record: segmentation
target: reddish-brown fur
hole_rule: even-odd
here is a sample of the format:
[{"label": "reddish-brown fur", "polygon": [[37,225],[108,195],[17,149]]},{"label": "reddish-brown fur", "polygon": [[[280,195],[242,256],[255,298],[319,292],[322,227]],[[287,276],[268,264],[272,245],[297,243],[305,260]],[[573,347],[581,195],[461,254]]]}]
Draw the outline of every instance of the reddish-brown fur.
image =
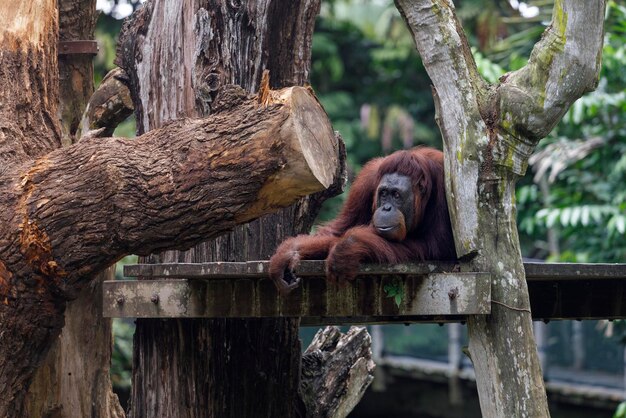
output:
[{"label": "reddish-brown fur", "polygon": [[[347,200],[336,219],[323,226],[313,235],[302,235],[288,239],[281,244],[270,261],[270,275],[282,293],[287,293],[299,285],[297,280],[288,283],[292,272],[301,259],[326,259],[327,278],[333,282],[339,279],[353,280],[361,262],[390,263],[427,260],[452,260],[456,258],[445,193],[443,159],[443,153],[432,148],[421,147],[406,151],[399,151],[387,157],[374,159],[367,163],[354,181]],[[407,231],[405,239],[399,242],[388,241],[377,234],[371,223],[376,206],[375,193],[382,176],[391,173],[397,173],[411,177],[415,199],[414,208],[414,221],[412,225],[406,225]]]}]

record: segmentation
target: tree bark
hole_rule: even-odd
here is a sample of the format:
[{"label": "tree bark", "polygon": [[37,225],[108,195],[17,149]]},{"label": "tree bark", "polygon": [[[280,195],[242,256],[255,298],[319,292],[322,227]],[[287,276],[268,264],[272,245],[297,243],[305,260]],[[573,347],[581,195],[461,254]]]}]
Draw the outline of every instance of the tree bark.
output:
[{"label": "tree bark", "polygon": [[448,199],[458,256],[469,261],[470,269],[492,273],[492,315],[471,317],[468,321],[470,341],[469,351],[475,368],[482,413],[486,417],[549,417],[546,395],[532,331],[530,308],[515,219],[515,182],[526,170],[528,159],[539,139],[548,134],[572,103],[581,95],[595,87],[599,72],[602,43],[604,2],[579,2],[568,0],[556,2],[552,22],[535,48],[526,67],[501,78],[500,84],[488,86],[479,75],[460,24],[456,18],[452,1],[415,1],[395,0],[415,39],[416,45],[434,85],[438,121],[444,140]]},{"label": "tree bark", "polygon": [[[32,417],[49,417],[68,418],[78,416],[90,416],[96,418],[122,418],[124,414],[116,395],[112,391],[109,369],[111,360],[112,335],[111,320],[101,316],[101,281],[114,277],[114,268],[109,268],[96,276],[92,284],[82,291],[77,300],[69,303],[65,313],[65,325],[60,336],[51,349],[44,364],[39,367],[30,387],[27,400],[27,414]],[[75,131],[75,122],[82,112],[93,91],[93,70],[92,57],[79,54],[72,54],[59,57],[60,89],[60,115],[64,146],[75,142],[81,135]],[[95,0],[80,1],[62,0],[59,4],[59,39],[69,41],[93,39],[96,20]]]},{"label": "tree bark", "polygon": [[178,120],[131,141],[118,138],[85,140],[61,150],[61,130],[57,122],[58,82],[56,51],[58,35],[55,1],[35,1],[0,4],[0,102],[1,137],[0,146],[0,249],[0,336],[0,416],[24,416],[24,399],[35,368],[41,363],[62,328],[66,302],[76,297],[93,276],[127,253],[142,253],[169,248],[185,248],[297,199],[304,193],[323,189],[331,180],[337,168],[318,164],[310,158],[320,147],[335,155],[337,145],[323,110],[308,88],[291,88],[291,99],[277,93],[277,103],[259,104],[258,98],[245,96],[236,88],[221,89],[222,94],[231,96],[219,110],[207,118]]},{"label": "tree bark", "polygon": [[0,176],[13,166],[27,160],[39,157],[61,146],[61,130],[57,120],[58,104],[58,68],[56,52],[58,37],[56,0],[20,0],[22,1],[0,3],[0,48],[3,52],[0,58],[0,119],[2,123],[0,134]]},{"label": "tree bark", "polygon": [[[120,38],[117,63],[128,73],[140,132],[155,128],[180,115],[201,115],[215,110],[215,91],[225,83],[238,84],[251,93],[258,90],[263,70],[268,69],[272,87],[303,84],[308,80],[311,40],[315,17],[319,9],[320,0],[209,2],[179,0],[149,2],[129,20]],[[154,417],[293,417],[301,407],[297,394],[300,370],[300,343],[298,337],[298,319],[282,319],[178,320],[137,320],[131,416],[142,417],[149,411]],[[337,175],[331,192],[300,200],[295,206],[238,228],[234,232],[180,254],[173,252],[151,257],[151,261],[233,261],[267,259],[284,237],[305,232],[309,229],[325,197],[340,190],[343,176]]]},{"label": "tree bark", "polygon": [[[126,84],[128,78],[122,69],[116,67],[105,76],[97,90],[90,98],[83,112],[80,124],[76,135],[80,139],[86,136],[104,137],[108,137],[112,136],[115,128],[132,114],[134,109],[130,92]],[[96,131],[95,135],[89,134]]]},{"label": "tree bark", "polygon": [[365,327],[351,327],[347,334],[342,334],[337,327],[327,327],[318,331],[313,340],[303,355],[303,364],[302,381],[300,387],[301,396],[306,407],[306,416],[318,418],[345,418],[359,402],[367,388],[374,378],[374,371],[375,365],[372,359],[371,338]]},{"label": "tree bark", "polygon": [[56,340],[43,365],[39,367],[28,392],[27,407],[27,416],[34,417],[67,418],[82,417],[107,418],[123,418],[125,415],[117,397],[113,392],[109,373],[112,347],[111,319],[102,317],[102,281],[114,279],[114,266],[97,275],[90,285],[81,292],[76,300],[69,303],[65,312],[65,323],[60,337]]},{"label": "tree bark", "polygon": [[280,102],[266,106],[259,104],[257,97],[246,97],[238,87],[223,89],[231,103],[237,99],[237,105],[202,119],[187,119],[176,121],[134,139],[113,138],[85,141],[63,150],[58,150],[6,173],[0,185],[0,190],[6,197],[1,231],[17,243],[0,251],[0,256],[10,265],[31,264],[40,273],[56,281],[68,291],[84,275],[100,271],[128,252],[143,254],[170,246],[172,237],[176,237],[176,248],[188,247],[207,237],[218,235],[242,223],[285,205],[308,193],[324,189],[331,184],[337,165],[335,138],[322,108],[309,90],[298,87],[282,90]]}]

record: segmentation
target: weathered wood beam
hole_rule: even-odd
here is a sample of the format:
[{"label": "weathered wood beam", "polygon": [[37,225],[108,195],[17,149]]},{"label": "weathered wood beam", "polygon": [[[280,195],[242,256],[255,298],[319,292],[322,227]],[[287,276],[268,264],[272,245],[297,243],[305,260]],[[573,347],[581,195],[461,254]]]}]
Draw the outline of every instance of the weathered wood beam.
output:
[{"label": "weathered wood beam", "polygon": [[[372,322],[377,317],[394,317],[401,321],[407,316],[423,316],[432,321],[447,315],[461,316],[473,314],[487,314],[490,310],[490,290],[489,275],[480,273],[434,273],[426,275],[382,275],[358,278],[353,285],[344,286],[328,283],[323,276],[311,276],[304,280],[301,288],[286,298],[280,298],[271,280],[256,276],[233,279],[200,280],[190,279],[126,281],[106,281],[104,292],[104,316],[119,317],[172,318],[271,317],[302,317],[305,323],[323,323],[325,318],[332,318],[331,323],[341,317],[340,323],[361,322]],[[388,285],[399,286],[404,296],[398,307],[393,298],[387,297],[384,287]]]},{"label": "weathered wood beam", "polygon": [[[225,262],[189,263],[136,264],[124,266],[124,275],[128,277],[138,277],[147,278],[151,277],[166,278],[199,278],[208,280],[230,278],[268,278],[269,266],[269,261],[250,261],[248,262]],[[432,273],[442,273],[454,271],[455,263],[434,261],[425,263],[377,264],[362,265],[359,271],[359,275],[380,275],[401,274],[422,275]],[[298,264],[297,271],[298,277],[324,277],[325,273],[324,261],[304,260]]]},{"label": "weathered wood beam", "polygon": [[[267,277],[269,265],[268,261],[252,261],[246,262],[175,263],[147,264],[124,265],[124,273],[126,277],[193,278],[199,278],[209,280],[214,279],[250,277]],[[551,263],[525,262],[524,267],[527,281],[531,282],[536,281],[553,280],[562,281],[588,279],[626,279],[626,264],[614,263]],[[421,263],[384,264],[375,264],[363,265],[360,269],[359,275],[411,274],[418,275],[439,272],[450,272],[455,270],[457,265],[453,262],[432,261]],[[324,276],[325,268],[323,261],[305,260],[298,265],[297,273],[298,277],[319,276]]]},{"label": "weathered wood beam", "polygon": [[[378,322],[378,318],[397,318],[400,322],[405,317],[423,317],[423,320],[444,321],[446,315],[460,318],[465,315],[490,313],[490,281],[488,273],[444,273],[439,264],[400,264],[396,266],[363,266],[363,275],[353,283],[345,286],[327,282],[324,276],[323,262],[303,261],[297,272],[305,278],[301,287],[287,298],[279,297],[274,285],[267,277],[268,261],[253,261],[245,263],[213,263],[152,266],[144,265],[128,267],[128,272],[147,272],[153,267],[158,276],[189,277],[185,279],[166,280],[114,281],[106,283],[104,291],[104,316],[157,318],[190,317],[269,317],[286,316],[301,317],[306,324]],[[387,285],[398,287],[403,296],[399,306],[384,292]],[[197,280],[203,277],[211,277],[211,280]]]},{"label": "weathered wood beam", "polygon": [[[261,317],[300,316],[304,325],[406,322],[456,322],[465,320],[466,315],[489,313],[491,304],[501,302],[491,300],[489,275],[485,273],[457,273],[453,263],[432,262],[420,264],[364,265],[356,282],[344,287],[327,284],[324,278],[324,261],[303,261],[298,268],[298,276],[303,277],[303,287],[287,298],[280,298],[271,282],[267,279],[268,261],[252,261],[235,263],[223,262],[188,264],[127,265],[124,270],[127,277],[168,278],[166,280],[118,281],[106,282],[104,290],[104,315],[115,317]],[[606,264],[524,263],[530,292],[532,312],[534,320],[575,319],[626,319],[626,305],[623,301],[626,285],[626,264]],[[384,286],[397,282],[405,295],[399,308],[385,293]]]}]

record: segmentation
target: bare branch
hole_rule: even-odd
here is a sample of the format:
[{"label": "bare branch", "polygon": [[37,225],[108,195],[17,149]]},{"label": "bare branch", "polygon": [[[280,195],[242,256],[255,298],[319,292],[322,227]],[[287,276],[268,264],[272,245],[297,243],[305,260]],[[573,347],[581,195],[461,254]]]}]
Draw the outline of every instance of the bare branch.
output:
[{"label": "bare branch", "polygon": [[[478,97],[486,86],[484,81],[479,74],[465,35],[454,11],[454,4],[449,0],[395,0],[396,5],[406,22],[413,36],[419,53],[441,101],[447,106],[453,106],[459,126],[463,126],[468,115],[477,111]],[[446,125],[447,128],[457,130],[458,128]]]}]

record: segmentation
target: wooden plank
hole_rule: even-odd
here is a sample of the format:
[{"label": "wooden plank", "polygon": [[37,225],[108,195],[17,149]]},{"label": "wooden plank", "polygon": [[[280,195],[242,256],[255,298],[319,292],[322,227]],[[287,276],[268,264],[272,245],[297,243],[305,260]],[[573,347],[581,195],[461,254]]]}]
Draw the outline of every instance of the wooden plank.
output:
[{"label": "wooden plank", "polygon": [[[303,280],[301,287],[285,298],[279,298],[270,279],[254,278],[211,280],[172,279],[165,280],[105,281],[103,293],[104,300],[103,315],[108,317],[173,318],[193,318],[286,316],[303,317],[307,323],[322,322],[327,319],[344,318],[346,323],[353,323],[352,318],[363,318],[362,308],[367,304],[367,321],[375,321],[377,317],[394,317],[401,322],[403,317],[419,317],[432,322],[439,317],[484,314],[490,313],[490,275],[483,273],[435,273],[427,275],[380,276],[358,277],[354,284],[345,286],[332,285],[321,279]],[[391,280],[397,284],[405,295],[398,307],[391,298],[386,298],[383,286]],[[359,289],[374,289],[364,302]],[[278,300],[278,306],[265,309],[265,305],[272,306]]]},{"label": "wooden plank", "polygon": [[[287,298],[278,297],[271,281],[267,280],[268,261],[252,261],[238,263],[162,264],[125,266],[125,275],[149,278],[185,278],[190,282],[177,290],[182,300],[189,291],[189,299],[203,308],[195,308],[188,303],[194,315],[245,317],[301,316],[303,325],[406,322],[440,322],[463,321],[468,311],[468,302],[462,298],[455,303],[462,308],[458,314],[454,314],[455,304],[438,295],[439,299],[431,297],[423,290],[425,277],[431,277],[431,282],[439,274],[452,277],[460,273],[444,273],[465,269],[453,263],[428,262],[420,264],[362,265],[358,281],[344,288],[328,286],[324,277],[324,261],[303,261],[297,270],[298,276],[303,277],[303,286]],[[525,263],[533,316],[534,320],[577,319],[626,319],[626,264]],[[393,301],[385,296],[384,285],[400,279],[404,293],[413,297],[405,297],[399,310]],[[164,317],[175,314],[168,305],[161,308],[153,306],[142,315]],[[109,310],[111,315],[123,314],[124,309]],[[205,283],[202,291],[189,290],[194,282],[198,289]],[[142,288],[142,301],[147,297],[146,288]],[[439,304],[436,310],[428,310],[435,302]],[[164,290],[165,294],[173,290],[169,284]],[[183,310],[181,302],[177,302],[178,312]],[[159,285],[155,285],[149,291],[156,291]],[[114,296],[104,298],[110,302]],[[137,297],[131,292],[128,297]]]},{"label": "wooden plank", "polygon": [[[129,277],[144,277],[200,279],[210,280],[217,279],[249,277],[247,278],[262,277],[267,277],[269,269],[269,261],[250,261],[248,262],[224,262],[190,263],[137,264],[124,266],[124,276]],[[424,263],[410,263],[385,265],[375,264],[364,265],[360,268],[359,275],[363,276],[396,274],[401,275],[411,274],[418,275],[436,272],[451,272],[459,265],[449,262],[426,262]],[[324,260],[306,260],[299,264],[296,272],[299,277],[325,277],[325,272]]]},{"label": "wooden plank", "polygon": [[[216,279],[250,277],[266,277],[269,265],[268,261],[252,261],[248,262],[176,263],[154,264],[140,264],[124,266],[124,274],[128,277],[134,277],[189,278]],[[524,263],[527,281],[563,280],[602,279],[626,279],[626,264],[572,263],[544,263],[529,262]],[[452,262],[433,262],[384,265],[371,264],[362,266],[360,270],[360,275],[413,274],[417,275],[435,272],[453,272],[458,265]],[[297,269],[297,273],[299,277],[324,276],[324,261],[307,260],[301,262]]]},{"label": "wooden plank", "polygon": [[569,280],[578,281],[584,279],[599,279],[603,280],[614,279],[626,279],[626,264],[608,263],[542,263],[528,262],[524,264],[526,273],[527,281],[543,281],[547,280],[554,281],[565,281]]},{"label": "wooden plank", "polygon": [[529,289],[531,308],[534,320],[583,319],[626,319],[626,304],[624,300],[624,288],[626,284],[626,264],[549,263],[524,263]]}]

